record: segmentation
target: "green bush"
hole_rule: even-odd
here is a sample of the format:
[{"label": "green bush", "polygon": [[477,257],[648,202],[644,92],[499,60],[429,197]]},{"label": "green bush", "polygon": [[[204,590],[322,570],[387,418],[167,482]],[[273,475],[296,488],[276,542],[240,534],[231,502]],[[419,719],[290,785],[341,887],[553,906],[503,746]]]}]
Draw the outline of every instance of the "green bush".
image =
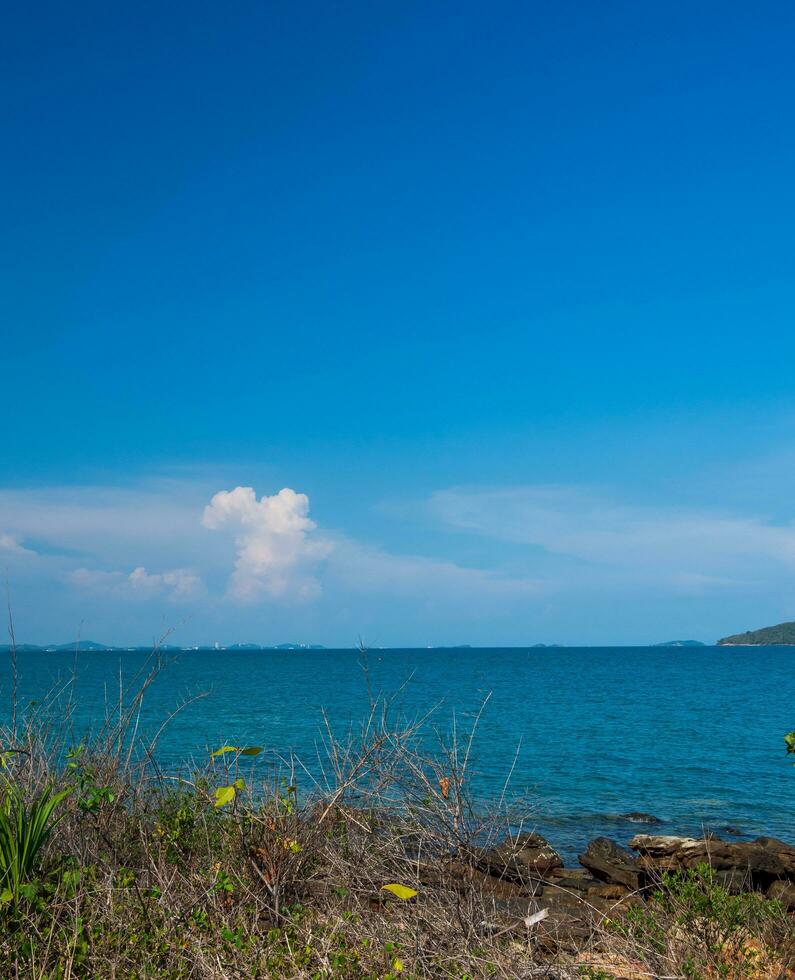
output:
[{"label": "green bush", "polygon": [[0,901],[6,903],[18,900],[21,888],[30,880],[36,868],[41,850],[54,829],[64,816],[66,811],[56,812],[71,791],[71,787],[55,793],[49,785],[27,805],[22,792],[12,781],[6,781],[0,807]]},{"label": "green bush", "polygon": [[646,947],[650,953],[650,966],[675,965],[685,977],[697,980],[707,976],[751,977],[773,957],[775,953],[754,938],[775,933],[775,924],[786,924],[786,914],[781,905],[756,892],[731,894],[719,882],[713,869],[704,863],[689,871],[664,873],[647,907],[630,909],[616,928],[640,948]]}]

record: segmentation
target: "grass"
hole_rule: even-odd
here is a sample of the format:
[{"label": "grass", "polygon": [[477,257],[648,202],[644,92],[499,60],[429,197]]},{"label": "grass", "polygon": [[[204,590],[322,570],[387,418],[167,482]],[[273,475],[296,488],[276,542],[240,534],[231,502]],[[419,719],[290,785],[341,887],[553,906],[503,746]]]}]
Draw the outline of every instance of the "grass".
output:
[{"label": "grass", "polygon": [[642,907],[595,918],[596,929],[576,946],[551,944],[543,922],[525,928],[519,906],[533,910],[532,885],[500,884],[511,898],[473,869],[480,849],[503,840],[518,818],[505,806],[506,792],[485,812],[475,805],[468,790],[475,724],[466,738],[441,739],[433,752],[426,750],[428,719],[402,720],[392,700],[372,699],[363,724],[340,739],[326,726],[321,780],[292,760],[279,760],[253,746],[223,746],[186,778],[162,773],[154,763],[156,738],[143,742],[136,725],[146,691],[163,665],[156,654],[129,696],[121,696],[97,736],[72,745],[66,723],[72,693],[67,686],[27,715],[14,711],[13,724],[0,735],[0,872],[3,876],[0,931],[0,975],[4,978],[384,978],[452,978],[587,977],[785,978],[794,976],[793,919],[760,895],[728,896],[706,869],[661,880],[658,892]]}]

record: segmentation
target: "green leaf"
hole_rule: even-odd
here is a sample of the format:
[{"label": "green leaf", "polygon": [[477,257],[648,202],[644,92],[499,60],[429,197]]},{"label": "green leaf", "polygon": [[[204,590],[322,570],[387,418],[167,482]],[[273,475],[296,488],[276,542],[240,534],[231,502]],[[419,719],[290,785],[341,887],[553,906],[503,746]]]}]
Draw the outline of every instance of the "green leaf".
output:
[{"label": "green leaf", "polygon": [[230,786],[218,787],[215,792],[215,797],[214,806],[217,808],[224,806],[231,802],[234,798],[236,794],[236,789],[234,785],[228,785]]},{"label": "green leaf", "polygon": [[244,779],[241,777],[235,780],[233,785],[238,791],[243,791],[247,788]]},{"label": "green leaf", "polygon": [[795,730],[794,730],[783,737],[787,747],[787,753],[795,754]]},{"label": "green leaf", "polygon": [[240,755],[251,756],[255,756],[259,754],[263,751],[262,747],[256,746],[250,746],[244,748],[240,750]]},{"label": "green leaf", "polygon": [[216,750],[211,754],[211,758],[215,758],[220,757],[230,752],[238,752],[240,751],[239,747],[230,745],[226,745]]},{"label": "green leaf", "polygon": [[0,904],[7,904],[13,900],[13,893],[10,889],[6,888],[0,894]]},{"label": "green leaf", "polygon": [[382,886],[382,890],[386,890],[393,894],[400,900],[408,900],[413,898],[418,894],[417,891],[404,885],[394,883]]}]

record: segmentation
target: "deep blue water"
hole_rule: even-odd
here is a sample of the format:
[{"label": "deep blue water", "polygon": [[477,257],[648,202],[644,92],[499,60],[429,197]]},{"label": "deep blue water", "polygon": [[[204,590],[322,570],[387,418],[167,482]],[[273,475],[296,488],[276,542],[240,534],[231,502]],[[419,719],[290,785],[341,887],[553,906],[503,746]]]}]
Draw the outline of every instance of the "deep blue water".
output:
[{"label": "deep blue water", "polygon": [[[416,649],[369,652],[368,657],[370,690],[398,694],[404,715],[411,716],[437,705],[432,724],[449,732],[452,716],[464,731],[488,694],[472,753],[475,790],[484,798],[499,793],[518,750],[510,791],[530,799],[526,826],[537,828],[569,856],[597,833],[624,839],[645,828],[616,819],[629,810],[649,811],[665,821],[659,833],[694,833],[733,824],[749,837],[765,833],[795,841],[795,769],[784,753],[783,734],[795,727],[795,648],[707,648]],[[368,689],[357,650],[303,652],[185,652],[177,655],[147,693],[140,724],[151,732],[185,696],[206,689],[211,693],[173,719],[158,746],[158,760],[165,768],[176,768],[224,743],[261,745],[283,753],[295,752],[315,772],[323,708],[338,732],[367,715]],[[73,737],[101,723],[106,701],[118,698],[119,671],[129,679],[146,659],[140,654],[82,653],[76,658],[70,654],[21,654],[19,660],[19,701],[39,700],[75,667]],[[6,672],[1,694],[4,714],[10,689]]]}]

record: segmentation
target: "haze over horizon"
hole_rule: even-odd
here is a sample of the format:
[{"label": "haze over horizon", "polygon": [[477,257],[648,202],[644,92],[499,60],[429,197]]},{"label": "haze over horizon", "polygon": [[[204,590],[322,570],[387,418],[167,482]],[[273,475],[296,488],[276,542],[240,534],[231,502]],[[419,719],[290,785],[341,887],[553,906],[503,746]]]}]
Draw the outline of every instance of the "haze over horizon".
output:
[{"label": "haze over horizon", "polygon": [[3,39],[5,157],[2,360],[5,408],[0,473],[0,567],[6,571],[19,641],[64,642],[80,633],[111,644],[144,644],[171,625],[175,644],[255,642],[389,646],[655,643],[680,637],[705,641],[795,617],[795,400],[789,367],[795,357],[795,275],[791,246],[795,161],[791,51],[795,9],[779,4],[536,4],[278,5],[89,4],[9,9]]}]

